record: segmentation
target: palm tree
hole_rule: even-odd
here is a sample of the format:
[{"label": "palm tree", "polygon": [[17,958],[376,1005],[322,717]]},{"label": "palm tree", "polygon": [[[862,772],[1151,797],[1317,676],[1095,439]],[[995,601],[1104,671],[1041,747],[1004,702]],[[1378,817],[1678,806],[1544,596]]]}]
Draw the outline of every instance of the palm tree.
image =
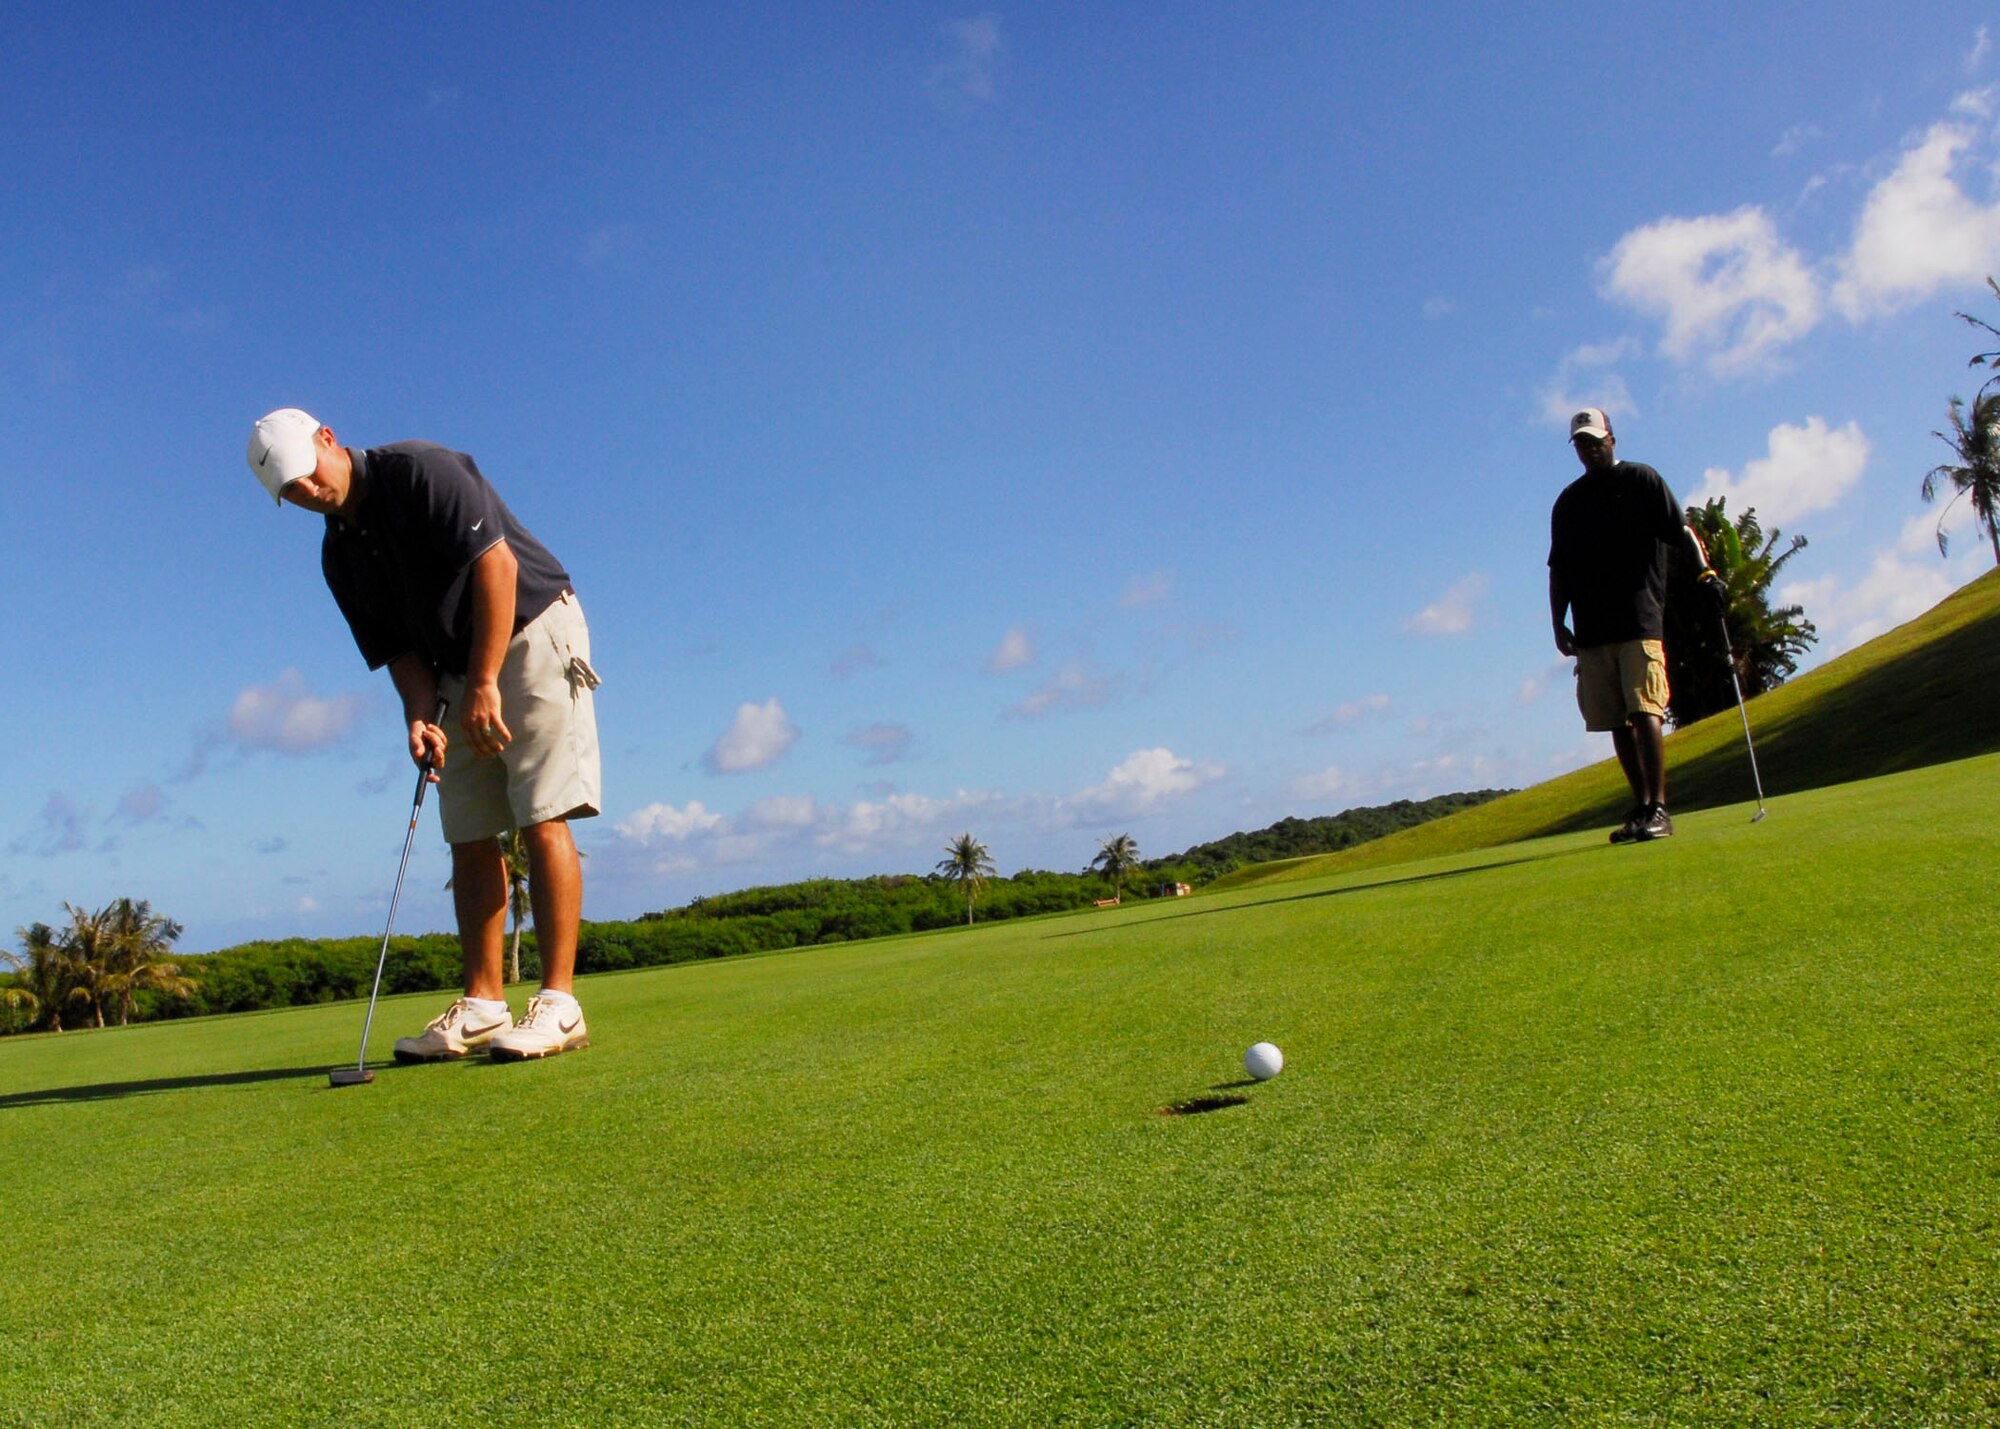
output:
[{"label": "palm tree", "polygon": [[120,1027],[129,1025],[136,991],[149,988],[177,998],[193,995],[196,984],[176,965],[162,959],[184,930],[177,922],[153,913],[149,902],[120,898],[96,916],[108,973],[102,978],[103,991],[118,997]]},{"label": "palm tree", "polygon": [[70,965],[72,984],[67,1000],[87,1004],[92,1010],[97,1028],[105,1027],[103,1007],[104,998],[112,992],[115,972],[107,922],[108,910],[96,914],[66,903],[62,906],[70,919],[70,926],[61,936],[63,951]]},{"label": "palm tree", "polygon": [[0,954],[20,981],[6,991],[9,1005],[25,1008],[33,1019],[45,1019],[50,1031],[63,1032],[61,1012],[73,988],[72,968],[61,941],[47,924],[38,922],[17,930],[22,946],[22,951],[0,950]]},{"label": "palm tree", "polygon": [[1114,883],[1114,896],[1122,902],[1122,883],[1125,876],[1139,866],[1139,851],[1135,840],[1128,834],[1121,834],[1111,839],[1100,841],[1100,852],[1087,867],[1087,871],[1101,869]]},{"label": "palm tree", "polygon": [[1731,680],[1731,660],[1745,699],[1777,687],[1796,670],[1798,660],[1818,637],[1802,606],[1771,607],[1771,588],[1784,565],[1809,544],[1803,535],[1794,535],[1782,551],[1776,550],[1782,531],[1763,532],[1753,507],[1731,522],[1726,513],[1726,498],[1715,497],[1701,507],[1688,507],[1685,516],[1706,547],[1711,566],[1723,580],[1727,598],[1721,622],[1707,597],[1693,588],[1692,572],[1679,571],[1665,611],[1665,648],[1670,689],[1669,720],[1677,728],[1734,706],[1736,685]]},{"label": "palm tree", "polygon": [[947,880],[961,882],[965,888],[968,927],[973,923],[973,904],[978,890],[985,880],[997,872],[985,845],[976,840],[967,831],[944,846],[947,857],[936,865],[935,872]]},{"label": "palm tree", "polygon": [[1939,477],[1948,480],[1956,493],[1939,517],[1935,535],[1941,555],[1946,554],[1945,517],[1960,497],[1970,496],[1976,527],[1984,530],[1992,543],[1996,564],[2000,566],[2000,392],[1986,392],[1974,400],[1969,416],[1965,402],[1956,396],[1949,400],[1950,434],[1933,431],[1933,435],[1952,448],[1960,464],[1941,464],[1926,474],[1921,488],[1924,501],[1933,501],[1939,489]]}]

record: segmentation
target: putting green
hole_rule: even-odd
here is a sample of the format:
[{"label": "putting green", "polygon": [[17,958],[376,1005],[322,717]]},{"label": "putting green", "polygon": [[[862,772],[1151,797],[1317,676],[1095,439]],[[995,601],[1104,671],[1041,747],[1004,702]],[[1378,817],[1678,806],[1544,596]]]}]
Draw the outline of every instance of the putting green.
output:
[{"label": "putting green", "polygon": [[[351,1056],[360,1004],[0,1042],[0,1146],[16,1228],[0,1300],[0,1417],[30,1424],[409,1423],[431,1418],[619,1424],[1987,1423],[2000,1416],[1999,924],[1990,897],[1998,756],[1775,799],[1760,826],[1742,805],[1685,815],[1673,841],[1614,850],[1597,831],[1190,900],[585,980],[593,1048],[541,1064],[381,1068],[373,1086],[330,1090],[325,1071]],[[376,1054],[440,1001],[384,1000]],[[1244,1086],[1242,1050],[1267,1038],[1286,1052],[1282,1076]]]}]

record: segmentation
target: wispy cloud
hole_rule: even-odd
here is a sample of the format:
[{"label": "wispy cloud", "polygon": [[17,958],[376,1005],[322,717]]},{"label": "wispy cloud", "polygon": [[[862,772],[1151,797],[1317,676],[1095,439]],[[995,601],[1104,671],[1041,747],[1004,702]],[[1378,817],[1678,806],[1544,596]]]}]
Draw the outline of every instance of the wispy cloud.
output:
[{"label": "wispy cloud", "polygon": [[581,249],[580,260],[585,267],[594,268],[640,253],[645,247],[638,227],[630,223],[617,223],[598,227],[587,234]]},{"label": "wispy cloud", "polygon": [[1452,637],[1464,635],[1472,629],[1479,604],[1490,588],[1490,579],[1484,574],[1474,573],[1457,582],[1440,598],[1403,622],[1402,629],[1406,635],[1422,637]]},{"label": "wispy cloud", "polygon": [[1069,794],[1032,793],[1016,796],[962,789],[946,797],[891,789],[851,803],[826,802],[811,795],[786,795],[758,800],[732,817],[693,802],[681,807],[656,802],[636,811],[614,826],[621,846],[652,874],[677,876],[762,863],[785,876],[786,865],[827,854],[885,856],[931,863],[933,845],[973,824],[991,846],[1009,827],[1045,830],[1102,827],[1111,822],[1147,817],[1226,776],[1222,765],[1182,757],[1161,747],[1133,752],[1094,784]]},{"label": "wispy cloud", "polygon": [[847,679],[868,670],[880,668],[883,662],[872,648],[864,643],[857,643],[849,646],[838,655],[829,667],[829,672],[835,679]]},{"label": "wispy cloud", "polygon": [[785,755],[799,739],[800,733],[775,696],[761,704],[747,702],[739,705],[731,725],[702,758],[710,772],[725,774],[749,772],[767,768]]},{"label": "wispy cloud", "polygon": [[1383,693],[1377,693],[1339,705],[1330,715],[1298,731],[1301,737],[1320,737],[1353,726],[1369,715],[1384,712],[1391,707],[1390,697]]},{"label": "wispy cloud", "polygon": [[1027,629],[1021,625],[1007,630],[999,645],[987,659],[986,668],[989,673],[1007,673],[1032,663],[1036,657],[1036,646]]},{"label": "wispy cloud", "polygon": [[158,824],[164,824],[183,831],[194,832],[203,831],[204,825],[191,815],[175,815],[171,799],[159,786],[150,784],[130,788],[121,797],[112,817],[117,823],[130,827]]},{"label": "wispy cloud", "polygon": [[1729,510],[1737,515],[1754,506],[1766,531],[1804,515],[1834,506],[1860,481],[1870,453],[1870,443],[1856,422],[1831,430],[1823,419],[1813,415],[1803,427],[1783,423],[1769,433],[1767,455],[1746,463],[1740,478],[1723,468],[1708,468],[1692,503],[1700,505],[1717,496],[1726,497]]},{"label": "wispy cloud", "polygon": [[1129,583],[1119,602],[1119,608],[1127,611],[1161,603],[1169,599],[1172,594],[1174,583],[1172,574],[1162,571],[1156,571],[1147,576],[1136,578]]},{"label": "wispy cloud", "polygon": [[1542,388],[1542,416],[1552,424],[1563,425],[1581,407],[1594,406],[1617,418],[1631,415],[1637,410],[1624,377],[1616,369],[1617,365],[1641,354],[1643,347],[1634,337],[1624,337],[1601,344],[1586,344],[1573,349],[1563,357],[1553,378]]},{"label": "wispy cloud", "polygon": [[90,810],[66,792],[53,791],[37,814],[28,832],[9,844],[9,852],[16,855],[51,857],[83,849],[88,844],[87,830],[91,820]]},{"label": "wispy cloud", "polygon": [[1967,75],[1975,74],[1982,68],[1992,52],[1992,41],[1989,26],[1982,24],[1977,28],[1973,42],[1964,59],[1964,68]]},{"label": "wispy cloud", "polygon": [[1089,707],[1104,704],[1110,697],[1112,682],[1109,678],[1091,674],[1080,661],[1073,660],[1067,663],[1021,702],[1007,712],[1013,718],[1036,719],[1059,710]]},{"label": "wispy cloud", "polygon": [[894,763],[906,755],[913,741],[912,733],[906,725],[878,723],[853,731],[842,737],[842,743],[861,752],[867,765],[876,766]]},{"label": "wispy cloud", "polygon": [[946,24],[941,31],[948,45],[948,54],[931,68],[926,84],[933,97],[990,104],[996,98],[1008,55],[997,18],[988,13]]},{"label": "wispy cloud", "polygon": [[1805,123],[1791,126],[1786,131],[1772,151],[1772,158],[1787,158],[1795,156],[1809,145],[1827,137],[1816,124]]}]

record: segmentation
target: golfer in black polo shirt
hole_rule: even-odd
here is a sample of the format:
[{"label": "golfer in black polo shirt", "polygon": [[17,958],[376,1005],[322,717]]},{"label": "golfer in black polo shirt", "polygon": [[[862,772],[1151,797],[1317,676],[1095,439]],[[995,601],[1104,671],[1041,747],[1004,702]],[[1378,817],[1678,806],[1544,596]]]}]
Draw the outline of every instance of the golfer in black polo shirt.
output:
[{"label": "golfer in black polo shirt", "polygon": [[[1577,697],[1588,731],[1609,732],[1636,805],[1611,838],[1613,843],[1643,842],[1673,834],[1667,811],[1663,721],[1669,694],[1662,642],[1668,544],[1684,541],[1709,599],[1720,599],[1721,581],[1707,566],[1705,551],[1663,478],[1649,465],[1617,460],[1611,423],[1602,409],[1586,408],[1571,418],[1570,439],[1585,472],[1562,492],[1553,507],[1549,573],[1549,602],[1557,649],[1576,658]],[[1574,632],[1565,622],[1574,613]]]},{"label": "golfer in black polo shirt", "polygon": [[[588,631],[565,569],[515,518],[469,456],[419,441],[362,450],[341,447],[333,431],[299,409],[280,409],[256,422],[247,453],[253,472],[274,497],[325,517],[322,563],[326,580],[370,669],[387,667],[402,702],[412,760],[438,768],[440,816],[453,859],[453,889],[464,960],[464,994],[417,1036],[401,1038],[394,1048],[399,1061],[451,1060],[486,1047],[496,1061],[541,1057],[589,1045],[572,986],[582,897],[581,866],[567,821],[599,813],[600,779]],[[543,983],[518,1021],[512,1021],[502,978],[502,950],[509,886],[498,835],[518,828],[526,854]],[[455,714],[470,757],[446,758],[452,741],[431,718],[442,696]]]}]

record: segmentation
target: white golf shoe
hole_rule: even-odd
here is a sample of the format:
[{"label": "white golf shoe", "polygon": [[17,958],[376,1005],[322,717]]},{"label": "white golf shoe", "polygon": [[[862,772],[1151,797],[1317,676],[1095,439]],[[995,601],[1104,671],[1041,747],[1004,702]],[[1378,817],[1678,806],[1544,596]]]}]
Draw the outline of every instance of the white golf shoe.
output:
[{"label": "white golf shoe", "polygon": [[468,999],[461,997],[430,1023],[420,1036],[399,1038],[394,1046],[395,1060],[406,1063],[436,1061],[462,1058],[486,1046],[509,1025],[509,1017],[504,1005],[497,1013],[483,1011]]},{"label": "white golf shoe", "polygon": [[579,1006],[574,1001],[560,1002],[537,995],[531,998],[526,1011],[513,1027],[492,1037],[488,1054],[496,1061],[541,1058],[589,1046],[587,1029]]}]

